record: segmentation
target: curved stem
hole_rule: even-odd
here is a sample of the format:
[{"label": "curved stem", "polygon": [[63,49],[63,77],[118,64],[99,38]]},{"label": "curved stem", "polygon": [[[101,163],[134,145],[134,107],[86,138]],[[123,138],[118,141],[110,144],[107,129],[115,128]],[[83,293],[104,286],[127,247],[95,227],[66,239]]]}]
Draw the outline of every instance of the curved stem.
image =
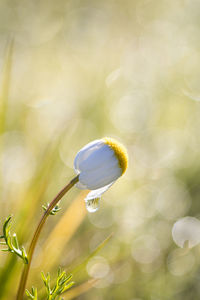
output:
[{"label": "curved stem", "polygon": [[59,201],[66,193],[68,191],[78,182],[80,176],[76,176],[61,190],[51,202],[48,207],[47,209],[44,213],[38,225],[34,234],[29,248],[28,255],[28,264],[25,264],[24,267],[21,278],[16,299],[19,300],[23,300],[24,293],[27,280],[30,267],[33,255],[36,245],[38,239],[41,231],[45,223],[45,222],[51,211]]}]

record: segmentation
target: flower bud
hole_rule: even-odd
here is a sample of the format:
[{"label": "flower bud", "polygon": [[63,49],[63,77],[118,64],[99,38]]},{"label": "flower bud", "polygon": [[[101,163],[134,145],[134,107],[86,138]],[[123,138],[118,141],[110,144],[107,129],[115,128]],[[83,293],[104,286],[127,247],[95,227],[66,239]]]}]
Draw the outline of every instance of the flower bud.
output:
[{"label": "flower bud", "polygon": [[74,161],[74,168],[76,173],[79,174],[79,181],[76,186],[81,189],[87,189],[92,190],[86,198],[86,204],[91,203],[96,205],[95,212],[98,208],[99,201],[97,201],[106,190],[124,173],[127,167],[128,159],[127,151],[122,144],[111,138],[105,138],[93,141],[82,148],[77,154]]}]

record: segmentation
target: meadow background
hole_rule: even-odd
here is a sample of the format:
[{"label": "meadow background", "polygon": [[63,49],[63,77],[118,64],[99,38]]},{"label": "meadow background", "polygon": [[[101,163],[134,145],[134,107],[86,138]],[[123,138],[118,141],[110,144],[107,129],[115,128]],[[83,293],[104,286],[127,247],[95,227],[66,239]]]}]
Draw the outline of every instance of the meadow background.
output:
[{"label": "meadow background", "polygon": [[[127,172],[102,198],[100,210],[93,214],[87,213],[84,204],[85,193],[73,188],[64,198],[61,203],[62,210],[55,216],[49,217],[38,243],[27,287],[36,286],[39,290],[43,287],[39,271],[50,272],[53,278],[59,265],[67,272],[84,262],[83,267],[74,274],[75,287],[63,295],[64,299],[97,300],[198,300],[200,293],[200,245],[186,250],[178,247],[173,241],[172,230],[174,223],[179,219],[186,216],[200,217],[200,153],[200,51],[200,2],[196,0],[136,0],[66,1],[0,0],[0,198],[0,226],[9,214],[13,214],[12,230],[17,233],[20,243],[27,248],[35,228],[42,214],[42,204],[50,201],[61,188],[74,176],[73,161],[78,149],[94,139],[110,136],[122,141],[128,149],[130,159]],[[0,299],[11,300],[15,298],[23,263],[12,254],[0,252]],[[112,232],[112,238],[101,250],[87,261],[87,257]]]}]

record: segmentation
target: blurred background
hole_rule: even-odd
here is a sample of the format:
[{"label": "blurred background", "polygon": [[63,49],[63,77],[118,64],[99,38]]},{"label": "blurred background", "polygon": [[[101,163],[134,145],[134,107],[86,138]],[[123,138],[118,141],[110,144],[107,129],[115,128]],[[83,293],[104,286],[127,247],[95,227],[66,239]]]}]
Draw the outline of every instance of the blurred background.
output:
[{"label": "blurred background", "polygon": [[[97,300],[188,300],[198,299],[200,294],[200,203],[199,199],[200,187],[200,51],[200,2],[196,0],[134,0],[107,0],[66,1],[0,0],[0,172],[0,227],[8,215],[13,213],[12,231],[17,233],[19,240],[27,249],[34,230],[42,214],[42,205],[50,201],[61,188],[74,176],[73,161],[78,150],[88,142],[106,136],[117,137],[128,149],[130,159],[127,172],[102,198],[100,209],[92,215],[86,211],[84,203],[86,192],[73,188],[64,198],[61,203],[62,210],[55,216],[49,217],[38,243],[27,286],[29,290],[34,284],[42,295],[41,269],[55,277],[59,265],[67,272],[83,264],[74,275],[75,287],[63,295],[64,299]],[[9,253],[0,252],[0,299],[14,300],[22,268],[22,261]],[[113,232],[112,237],[99,252],[87,259],[94,249]]]}]

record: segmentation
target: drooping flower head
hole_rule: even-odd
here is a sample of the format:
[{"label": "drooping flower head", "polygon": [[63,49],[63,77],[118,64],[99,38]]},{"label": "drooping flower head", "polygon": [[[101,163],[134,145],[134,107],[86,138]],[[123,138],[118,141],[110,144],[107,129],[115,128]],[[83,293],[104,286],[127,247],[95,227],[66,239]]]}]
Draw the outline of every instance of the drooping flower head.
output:
[{"label": "drooping flower head", "polygon": [[81,189],[88,189],[92,191],[87,195],[85,200],[88,211],[93,212],[97,210],[99,206],[99,202],[101,195],[127,170],[128,158],[127,151],[123,145],[114,139],[105,137],[101,139],[93,141],[82,148],[77,154],[74,161],[74,165],[75,171],[79,176],[79,181],[76,186]]}]

